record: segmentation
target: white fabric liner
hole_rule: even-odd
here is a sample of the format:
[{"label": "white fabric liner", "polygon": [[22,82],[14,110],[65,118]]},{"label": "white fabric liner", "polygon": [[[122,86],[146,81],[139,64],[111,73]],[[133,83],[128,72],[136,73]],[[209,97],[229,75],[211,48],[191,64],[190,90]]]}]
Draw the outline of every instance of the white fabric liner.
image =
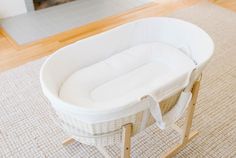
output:
[{"label": "white fabric liner", "polygon": [[164,129],[168,125],[177,120],[183,113],[191,98],[191,93],[182,92],[181,96],[177,104],[170,113],[163,118],[160,109],[158,102],[167,97],[174,94],[175,92],[184,88],[188,85],[192,71],[195,67],[194,62],[180,50],[172,46],[158,42],[142,44],[130,48],[114,55],[102,61],[79,70],[71,74],[63,83],[60,89],[59,96],[64,101],[77,106],[83,106],[84,108],[97,109],[107,109],[117,107],[125,106],[134,102],[136,102],[144,96],[149,95],[147,102],[143,102],[142,108],[150,108],[151,112],[160,128]]}]

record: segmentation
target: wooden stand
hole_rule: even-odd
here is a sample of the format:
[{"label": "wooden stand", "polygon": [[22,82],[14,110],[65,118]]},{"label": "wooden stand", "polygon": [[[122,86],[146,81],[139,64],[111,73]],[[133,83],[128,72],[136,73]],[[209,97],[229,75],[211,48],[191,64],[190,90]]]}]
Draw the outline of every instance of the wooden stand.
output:
[{"label": "wooden stand", "polygon": [[[173,126],[173,129],[180,133],[182,136],[180,143],[175,146],[170,150],[166,153],[161,156],[163,158],[171,158],[177,154],[181,149],[187,145],[187,143],[191,141],[194,137],[198,135],[198,132],[195,131],[191,132],[191,129],[193,117],[194,112],[197,99],[200,85],[200,81],[196,81],[194,84],[191,93],[192,91],[192,98],[190,104],[188,108],[187,114],[185,118],[185,121],[183,129],[180,128],[176,125]],[[131,141],[132,131],[132,124],[130,123],[125,125],[122,128],[122,141],[121,154],[121,158],[130,158]],[[105,147],[97,147],[98,150],[103,154],[105,158],[110,158],[109,154],[108,154],[104,148]],[[76,141],[72,138],[70,138],[63,142],[63,145],[67,145],[72,143]]]},{"label": "wooden stand", "polygon": [[196,81],[193,86],[192,91],[192,98],[190,104],[188,108],[187,114],[185,120],[184,126],[181,133],[182,135],[181,142],[174,147],[166,153],[160,157],[166,158],[170,158],[177,154],[181,149],[182,148],[190,141],[196,136],[198,135],[198,132],[194,131],[195,132],[191,132],[191,129],[193,117],[194,112],[197,99],[200,85],[200,81]]}]

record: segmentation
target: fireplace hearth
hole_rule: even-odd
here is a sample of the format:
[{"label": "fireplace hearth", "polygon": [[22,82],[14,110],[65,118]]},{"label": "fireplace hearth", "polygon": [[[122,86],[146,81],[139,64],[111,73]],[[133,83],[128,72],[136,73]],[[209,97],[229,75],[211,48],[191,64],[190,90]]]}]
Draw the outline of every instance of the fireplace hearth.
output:
[{"label": "fireplace hearth", "polygon": [[62,4],[73,1],[75,0],[33,0],[33,2],[35,10],[43,9],[46,8]]},{"label": "fireplace hearth", "polygon": [[[137,7],[147,4],[154,0],[75,0],[72,2],[64,1],[60,1],[59,6],[51,7],[44,9],[40,9],[35,11],[33,4],[33,0],[24,0],[27,8],[27,13],[17,16],[9,18],[3,19],[1,22],[1,27],[16,41],[19,45],[31,43],[39,40],[54,36],[54,35],[63,33],[63,32],[74,29],[79,29],[79,28],[112,16],[119,15]],[[69,3],[60,4],[63,2],[67,2]],[[14,1],[20,1],[16,0]]]}]

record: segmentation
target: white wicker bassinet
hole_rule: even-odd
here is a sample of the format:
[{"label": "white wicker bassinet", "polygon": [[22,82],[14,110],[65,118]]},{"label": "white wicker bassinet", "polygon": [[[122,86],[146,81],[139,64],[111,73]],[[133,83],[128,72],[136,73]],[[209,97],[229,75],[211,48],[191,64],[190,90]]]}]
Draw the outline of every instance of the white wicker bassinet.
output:
[{"label": "white wicker bassinet", "polygon": [[[50,101],[58,117],[60,125],[68,134],[81,143],[98,146],[104,146],[119,143],[121,142],[122,126],[129,123],[133,123],[133,134],[138,133],[150,125],[156,122],[159,127],[163,129],[174,123],[183,113],[187,107],[191,98],[191,88],[194,82],[199,76],[213,53],[213,43],[210,37],[201,29],[194,25],[177,19],[167,18],[147,18],[125,24],[100,34],[87,38],[65,47],[59,50],[47,59],[41,70],[40,79],[43,91],[45,95]],[[112,104],[112,100],[108,97],[110,108],[87,108],[83,105],[74,104],[60,97],[60,91],[66,80],[74,73],[113,56],[130,48],[144,44],[149,44],[151,43],[161,43],[180,51],[192,62],[193,67],[187,66],[186,71],[181,74],[178,79],[173,80],[173,83],[168,85],[168,89],[156,89],[157,96],[152,93],[145,94],[141,97],[130,100],[123,106],[118,105],[118,101]],[[173,57],[163,62],[173,66],[175,56],[173,52]],[[181,64],[185,61],[179,61]],[[132,94],[126,94],[128,95],[136,96]]]}]

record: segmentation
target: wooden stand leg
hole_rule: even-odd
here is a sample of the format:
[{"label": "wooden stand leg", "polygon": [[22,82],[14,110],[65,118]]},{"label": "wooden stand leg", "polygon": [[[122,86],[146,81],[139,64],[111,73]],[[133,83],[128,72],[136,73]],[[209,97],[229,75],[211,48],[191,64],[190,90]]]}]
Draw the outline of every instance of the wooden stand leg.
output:
[{"label": "wooden stand leg", "polygon": [[65,142],[61,143],[65,146],[73,143],[77,141],[76,140],[72,138],[69,138],[63,141]]},{"label": "wooden stand leg", "polygon": [[180,144],[179,144],[162,156],[164,158],[170,158],[177,154],[180,150],[182,148],[198,134],[198,132],[191,132],[192,121],[194,112],[197,99],[200,85],[200,81],[196,81],[193,86],[192,91],[192,98],[189,106],[188,109],[186,117],[182,134],[182,138]]},{"label": "wooden stand leg", "polygon": [[131,142],[132,126],[131,122],[130,124],[124,125],[122,129],[122,143],[121,154],[121,158],[130,158],[130,154]]}]

